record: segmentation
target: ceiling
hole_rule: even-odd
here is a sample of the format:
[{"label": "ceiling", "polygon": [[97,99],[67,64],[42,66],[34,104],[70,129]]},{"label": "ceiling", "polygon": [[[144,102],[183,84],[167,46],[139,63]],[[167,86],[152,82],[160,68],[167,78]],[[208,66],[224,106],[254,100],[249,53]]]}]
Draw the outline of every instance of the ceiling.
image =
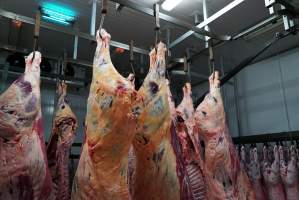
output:
[{"label": "ceiling", "polygon": [[[111,2],[109,5],[109,10],[108,15],[105,20],[104,28],[111,34],[113,40],[128,44],[133,39],[136,46],[146,49],[153,45],[155,36],[154,29],[155,25],[153,17],[127,8],[122,9],[120,13],[115,11],[115,4]],[[210,24],[210,28],[212,32],[218,34],[234,35],[264,19],[270,16],[268,11],[264,6],[264,0],[246,0],[232,10]],[[88,33],[91,19],[91,0],[26,0],[25,4],[23,0],[0,0],[0,8],[9,11],[30,17],[34,17],[36,9],[44,2],[52,2],[67,6],[75,10],[78,15],[77,26],[81,32]],[[267,33],[260,35],[258,39],[233,41],[226,44],[217,49],[215,53],[217,63],[220,59],[224,60],[224,71],[228,70],[243,58],[256,52],[258,48],[262,47],[266,41],[273,37],[273,30]],[[5,44],[11,44],[26,48],[32,48],[33,38],[32,34],[34,26],[23,24],[21,30],[16,30],[10,27],[10,20],[4,18],[0,19],[0,43]],[[70,56],[73,50],[73,37],[53,31],[42,29],[41,31],[39,43],[43,52],[52,55],[61,56],[63,51],[66,50]],[[192,15],[196,12],[202,15],[202,0],[185,0],[171,12],[163,12],[193,24],[193,19]],[[196,51],[200,50],[204,48],[204,42],[193,36],[191,36],[183,42],[176,46],[172,52],[174,57],[180,57],[184,55],[186,48],[191,47]],[[94,54],[95,44],[83,39],[79,39],[78,59],[90,61],[91,63]],[[173,41],[188,30],[184,28],[162,21],[161,22],[161,35],[165,37],[165,27],[171,28],[171,40]],[[128,52],[121,55],[114,56],[113,61],[118,70],[126,75],[131,70],[128,66]],[[207,56],[203,54],[198,61],[192,63],[193,71],[200,74],[208,75],[209,71],[207,65]],[[234,0],[208,0],[208,11],[210,16]],[[298,37],[294,37],[274,47],[274,50],[279,51],[299,45]],[[155,0],[130,0],[147,7],[151,7]],[[178,84],[176,88],[180,88],[181,84],[185,81],[185,77],[175,76]],[[97,25],[99,24],[100,16],[98,11],[97,20]],[[202,81],[197,76],[195,82]],[[294,3],[299,4],[297,0],[293,0]],[[278,28],[282,31],[282,26]],[[269,52],[273,53],[273,49]]]}]

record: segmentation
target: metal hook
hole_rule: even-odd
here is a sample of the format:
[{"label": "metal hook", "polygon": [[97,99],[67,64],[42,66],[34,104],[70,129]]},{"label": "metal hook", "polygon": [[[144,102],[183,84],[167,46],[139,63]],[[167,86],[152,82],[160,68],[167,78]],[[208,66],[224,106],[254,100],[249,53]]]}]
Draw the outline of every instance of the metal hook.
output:
[{"label": "metal hook", "polygon": [[35,56],[35,51],[34,49],[33,55],[31,61],[31,63],[33,63]]},{"label": "metal hook", "polygon": [[136,76],[133,63],[134,63],[134,50],[133,52],[134,46],[134,42],[135,41],[131,40],[130,45],[130,60],[129,60],[132,72],[134,75],[135,76]]},{"label": "metal hook", "polygon": [[63,69],[62,67],[63,73],[62,81],[65,81],[66,80],[66,76],[67,64],[67,53],[68,52],[64,51],[63,56],[63,61],[62,65]]},{"label": "metal hook", "polygon": [[[101,3],[102,1],[101,12],[101,18],[100,22],[99,31],[101,31],[103,27],[106,15],[108,11],[107,7],[108,5],[108,0],[102,0]],[[103,39],[100,33],[99,35],[101,39]]]},{"label": "metal hook", "polygon": [[208,43],[209,45],[209,60],[210,70],[213,76],[213,81],[215,78],[215,62],[214,58],[213,45],[213,41],[211,38]]},{"label": "metal hook", "polygon": [[160,27],[160,16],[159,18],[160,12],[160,5],[157,3],[155,3],[153,7],[154,7],[153,11],[154,9],[155,25],[156,25],[155,28],[155,48],[157,52],[157,46],[159,41]]},{"label": "metal hook", "polygon": [[35,58],[35,54],[38,48],[38,36],[34,36],[34,40],[33,51],[33,55],[31,61],[32,64],[33,62],[33,61]]},{"label": "metal hook", "polygon": [[33,52],[33,56],[31,60],[32,63],[35,57],[35,51],[37,51],[38,45],[38,40],[40,32],[40,28],[41,14],[40,7],[37,12],[35,17],[34,32],[34,37]]}]

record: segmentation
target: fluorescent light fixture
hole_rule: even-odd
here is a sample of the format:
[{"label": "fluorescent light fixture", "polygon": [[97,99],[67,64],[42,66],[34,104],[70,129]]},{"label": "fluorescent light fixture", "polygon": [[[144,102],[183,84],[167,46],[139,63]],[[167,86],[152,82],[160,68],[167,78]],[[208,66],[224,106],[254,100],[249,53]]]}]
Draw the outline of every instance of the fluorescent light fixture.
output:
[{"label": "fluorescent light fixture", "polygon": [[167,11],[171,11],[173,9],[179,4],[183,1],[181,0],[167,0],[162,3],[162,8]]},{"label": "fluorescent light fixture", "polygon": [[[245,1],[246,0],[235,0],[229,4],[222,9],[217,12],[202,22],[198,25],[197,26],[199,29],[203,28],[209,24],[223,15],[238,5]],[[170,44],[169,48],[172,48],[187,38],[193,34],[194,34],[194,31],[190,30],[178,38]]]},{"label": "fluorescent light fixture", "polygon": [[232,2],[219,11],[214,14],[207,19],[202,22],[198,25],[197,26],[198,28],[202,28],[214,21],[232,9],[244,1],[246,0],[236,0]]},{"label": "fluorescent light fixture", "polygon": [[65,21],[59,18],[53,17],[54,16],[48,17],[50,16],[44,16],[43,14],[42,18],[48,21],[54,22],[65,25],[70,25],[70,22]]},{"label": "fluorescent light fixture", "polygon": [[76,15],[75,12],[67,8],[55,4],[51,4],[47,3],[48,4],[44,4],[41,9],[42,13],[42,18],[46,20],[64,25],[70,25],[73,21],[74,23]]}]

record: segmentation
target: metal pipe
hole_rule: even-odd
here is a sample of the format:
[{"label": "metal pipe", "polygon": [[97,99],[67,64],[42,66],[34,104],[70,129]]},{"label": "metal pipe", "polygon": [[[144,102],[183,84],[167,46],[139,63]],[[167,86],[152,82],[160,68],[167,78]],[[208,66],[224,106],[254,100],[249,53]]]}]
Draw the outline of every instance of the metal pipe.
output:
[{"label": "metal pipe", "polygon": [[77,56],[78,46],[78,38],[77,34],[74,38],[74,44],[73,55],[73,59],[76,60],[77,60]]},{"label": "metal pipe", "polygon": [[97,4],[97,0],[93,0],[92,3],[92,11],[91,16],[90,31],[90,35],[95,36],[96,24],[96,18]]},{"label": "metal pipe", "polygon": [[159,39],[160,27],[160,7],[158,3],[155,3],[154,5],[154,9],[155,25],[155,45],[157,46],[158,43],[160,38]]},{"label": "metal pipe", "polygon": [[[208,19],[208,13],[207,4],[207,0],[203,0],[202,5],[203,3],[203,15],[204,21]],[[208,42],[209,38],[210,37],[205,36],[205,47],[208,48],[209,46]],[[209,31],[210,31],[210,29],[208,25],[207,24],[204,28],[204,30]]]},{"label": "metal pipe", "polygon": [[171,31],[169,27],[167,27],[166,30],[166,38],[167,52],[167,57],[171,57],[171,52],[169,48],[171,37]]},{"label": "metal pipe", "polygon": [[255,25],[250,27],[234,36],[233,37],[233,38],[231,39],[236,40],[250,34],[250,33],[255,32],[255,31],[264,27],[265,27],[270,24],[278,22],[276,21],[282,18],[281,17],[280,15],[274,15],[270,17],[264,20],[263,20]]}]

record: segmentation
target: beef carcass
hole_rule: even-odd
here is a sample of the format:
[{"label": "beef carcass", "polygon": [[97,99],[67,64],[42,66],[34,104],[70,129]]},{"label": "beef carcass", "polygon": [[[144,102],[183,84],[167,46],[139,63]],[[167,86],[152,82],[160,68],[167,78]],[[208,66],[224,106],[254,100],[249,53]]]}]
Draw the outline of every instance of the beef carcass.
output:
[{"label": "beef carcass", "polygon": [[240,200],[255,199],[255,195],[251,184],[247,175],[240,165],[240,162],[227,127],[224,108],[220,91],[220,86],[219,73],[215,72],[209,79],[210,85],[210,92],[196,110],[195,115],[195,127],[205,143],[205,162],[204,164],[205,180],[207,184],[207,195],[210,200],[236,199]]},{"label": "beef carcass", "polygon": [[288,162],[286,162],[284,154],[283,146],[279,146],[280,158],[280,173],[284,186],[286,193],[286,199],[289,200],[298,200],[299,198],[299,175],[297,165],[297,159],[296,150],[294,146],[292,145],[289,150],[289,156],[290,158]]},{"label": "beef carcass", "polygon": [[[172,121],[171,126],[171,143],[176,157],[177,167],[177,172],[180,183],[180,199],[185,200],[193,200],[192,186],[189,180],[188,172],[187,170],[186,163],[184,160],[183,150],[179,136],[178,132],[177,131],[180,122],[179,122],[175,105],[174,99],[172,95],[170,89],[169,82],[167,79],[167,84],[168,88],[167,88],[169,107],[171,117]],[[194,178],[193,180],[197,178],[197,171],[196,170],[192,170],[194,168],[189,168],[195,173],[192,173],[192,174]],[[186,128],[186,126],[183,127]]]},{"label": "beef carcass", "polygon": [[268,147],[266,146],[263,147],[263,164],[262,168],[264,183],[265,181],[268,197],[269,200],[285,200],[285,194],[280,175],[280,166],[279,151],[277,146],[275,145],[273,149],[274,156],[274,160],[272,163],[269,153]]},{"label": "beef carcass", "polygon": [[68,103],[66,98],[67,86],[64,82],[60,82],[58,85],[57,95],[58,93],[58,102],[56,110],[54,116],[52,128],[52,132],[50,138],[47,148],[47,152],[49,167],[52,178],[53,188],[53,192],[56,200],[70,200],[70,193],[69,164],[69,156],[72,145],[76,135],[77,121],[76,117],[72,111]]},{"label": "beef carcass", "polygon": [[117,72],[112,63],[109,50],[110,35],[105,30],[97,31],[97,48],[95,54],[93,66],[93,76],[87,106],[87,112],[85,124],[86,128],[86,139],[82,151],[72,190],[72,199],[98,199],[125,200],[130,198],[127,182],[128,154],[131,144],[136,132],[136,116],[138,112],[133,110],[133,107],[137,101],[137,93],[134,89],[132,82],[123,77]]},{"label": "beef carcass", "polygon": [[40,84],[40,70],[41,54],[38,52],[33,52],[26,59],[26,67],[24,75],[17,79],[0,97],[0,185],[0,199],[7,200],[42,200],[49,199],[52,188],[51,178],[49,172],[45,150],[44,135],[42,123],[41,107]]},{"label": "beef carcass", "polygon": [[[246,146],[242,145],[240,151],[240,162],[241,166],[243,169],[243,170],[247,171],[248,167],[247,169],[246,153],[245,147]],[[237,149],[237,153],[239,152]]]},{"label": "beef carcass", "polygon": [[192,98],[191,84],[187,82],[183,88],[183,92],[184,96],[182,101],[178,107],[176,108],[177,114],[176,132],[177,132],[181,146],[182,151],[182,155],[184,167],[186,171],[186,177],[184,177],[184,184],[188,186],[191,193],[190,199],[196,200],[207,199],[206,192],[203,170],[201,167],[203,163],[200,156],[199,140],[193,132],[194,128],[194,110]]},{"label": "beef carcass", "polygon": [[262,182],[262,177],[260,161],[258,156],[258,152],[256,147],[250,149],[250,161],[247,168],[248,170],[248,174],[251,182],[253,186],[254,190],[256,194],[256,199],[259,200],[265,200],[269,199],[267,197],[265,188]]},{"label": "beef carcass", "polygon": [[133,142],[133,144],[136,156],[136,168],[133,186],[132,199],[137,200],[168,200],[166,199],[176,200],[180,199],[180,187],[176,167],[177,169],[175,154],[171,144],[171,135],[170,131],[172,122],[170,112],[165,75],[166,66],[165,65],[165,45],[160,42],[156,50],[152,50],[150,54],[150,67],[149,72],[142,86],[138,92],[144,103],[134,109],[139,110],[141,114],[138,120],[138,127],[136,136]]}]

